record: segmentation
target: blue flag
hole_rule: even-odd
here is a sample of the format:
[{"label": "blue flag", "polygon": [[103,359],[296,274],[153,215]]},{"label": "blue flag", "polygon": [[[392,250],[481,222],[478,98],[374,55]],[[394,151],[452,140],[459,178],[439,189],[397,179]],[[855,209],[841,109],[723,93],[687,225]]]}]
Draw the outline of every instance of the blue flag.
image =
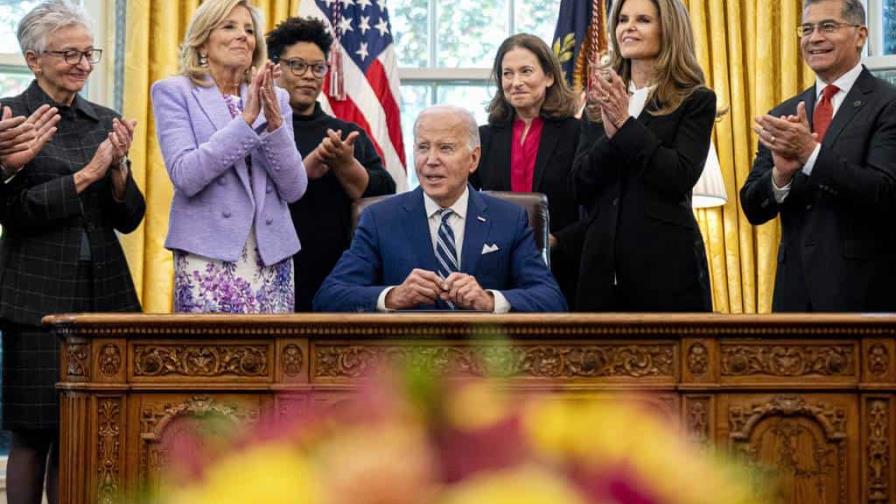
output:
[{"label": "blue flag", "polygon": [[610,0],[561,0],[558,19],[553,40],[552,48],[560,61],[565,79],[575,89],[580,90],[584,88],[588,69],[589,54],[593,55],[594,59],[607,50],[606,29]]},{"label": "blue flag", "polygon": [[575,86],[576,62],[587,37],[592,17],[592,0],[561,0],[558,19],[553,39],[552,49],[560,60],[565,79],[571,86]]}]

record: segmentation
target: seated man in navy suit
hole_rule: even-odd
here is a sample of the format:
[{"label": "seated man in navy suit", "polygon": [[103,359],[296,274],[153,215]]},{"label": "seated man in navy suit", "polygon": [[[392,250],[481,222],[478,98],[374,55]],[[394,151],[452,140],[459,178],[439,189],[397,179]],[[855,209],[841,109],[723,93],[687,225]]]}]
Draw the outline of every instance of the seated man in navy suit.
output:
[{"label": "seated man in navy suit", "polygon": [[466,179],[476,170],[480,157],[478,127],[472,115],[462,108],[440,105],[424,110],[415,122],[414,160],[420,187],[371,206],[362,215],[350,247],[342,256],[315,296],[313,303],[315,311],[383,311],[417,309],[461,309],[500,313],[565,311],[567,307],[557,284],[538,252],[524,208],[472,190]]}]

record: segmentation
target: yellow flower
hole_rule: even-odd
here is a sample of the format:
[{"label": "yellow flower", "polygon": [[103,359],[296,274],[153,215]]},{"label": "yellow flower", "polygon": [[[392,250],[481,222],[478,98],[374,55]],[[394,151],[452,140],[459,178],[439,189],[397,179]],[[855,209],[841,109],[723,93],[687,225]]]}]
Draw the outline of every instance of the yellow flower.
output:
[{"label": "yellow flower", "polygon": [[233,454],[211,466],[201,484],[174,493],[165,502],[172,504],[239,504],[255,502],[286,504],[312,504],[321,502],[318,489],[314,483],[316,479],[313,468],[294,446],[270,443],[254,447],[247,451]]},{"label": "yellow flower", "polygon": [[448,417],[453,425],[464,430],[474,430],[491,426],[506,418],[511,413],[506,394],[496,389],[495,383],[490,381],[479,381],[460,385],[454,394],[448,396],[446,410]]},{"label": "yellow flower", "polygon": [[675,422],[661,416],[644,405],[622,398],[604,398],[578,401],[566,399],[544,398],[528,405],[523,414],[523,430],[537,452],[556,462],[572,462],[582,464],[596,474],[618,467],[628,468],[636,480],[649,486],[651,492],[669,503],[694,504],[725,502],[742,504],[762,501],[752,490],[747,470],[682,440]]},{"label": "yellow flower", "polygon": [[518,468],[486,473],[469,479],[445,492],[438,502],[443,504],[583,504],[587,502],[570,483],[560,477],[534,466],[525,466]]}]

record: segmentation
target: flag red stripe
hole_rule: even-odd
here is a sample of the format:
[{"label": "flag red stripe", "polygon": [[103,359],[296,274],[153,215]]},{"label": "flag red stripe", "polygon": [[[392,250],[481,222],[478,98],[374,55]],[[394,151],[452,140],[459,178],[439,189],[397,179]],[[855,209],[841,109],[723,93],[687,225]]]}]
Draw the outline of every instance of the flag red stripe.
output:
[{"label": "flag red stripe", "polygon": [[[346,121],[355,123],[367,133],[381,159],[386,160],[383,151],[377,139],[370,134],[371,128],[363,112],[359,109],[349,95],[345,100],[337,100],[328,96],[329,102],[335,116]],[[329,82],[325,80],[323,92],[327,93],[329,86]]]},{"label": "flag red stripe", "polygon": [[378,58],[372,62],[367,71],[366,75],[367,79],[378,98],[385,113],[390,140],[402,163],[406,167],[406,161],[401,132],[400,113],[396,99],[393,95],[388,83],[389,79],[383,66]]}]

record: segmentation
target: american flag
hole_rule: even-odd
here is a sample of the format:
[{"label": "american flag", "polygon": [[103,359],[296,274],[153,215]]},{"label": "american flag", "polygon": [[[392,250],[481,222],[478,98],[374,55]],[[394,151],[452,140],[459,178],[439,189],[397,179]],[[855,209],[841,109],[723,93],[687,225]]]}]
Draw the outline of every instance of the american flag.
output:
[{"label": "american flag", "polygon": [[322,108],[338,118],[356,123],[366,130],[394,180],[398,191],[407,190],[404,150],[400,122],[398,68],[385,0],[302,0],[299,7],[299,15],[318,18],[328,24],[335,38],[330,57],[331,71],[324,83]]}]

